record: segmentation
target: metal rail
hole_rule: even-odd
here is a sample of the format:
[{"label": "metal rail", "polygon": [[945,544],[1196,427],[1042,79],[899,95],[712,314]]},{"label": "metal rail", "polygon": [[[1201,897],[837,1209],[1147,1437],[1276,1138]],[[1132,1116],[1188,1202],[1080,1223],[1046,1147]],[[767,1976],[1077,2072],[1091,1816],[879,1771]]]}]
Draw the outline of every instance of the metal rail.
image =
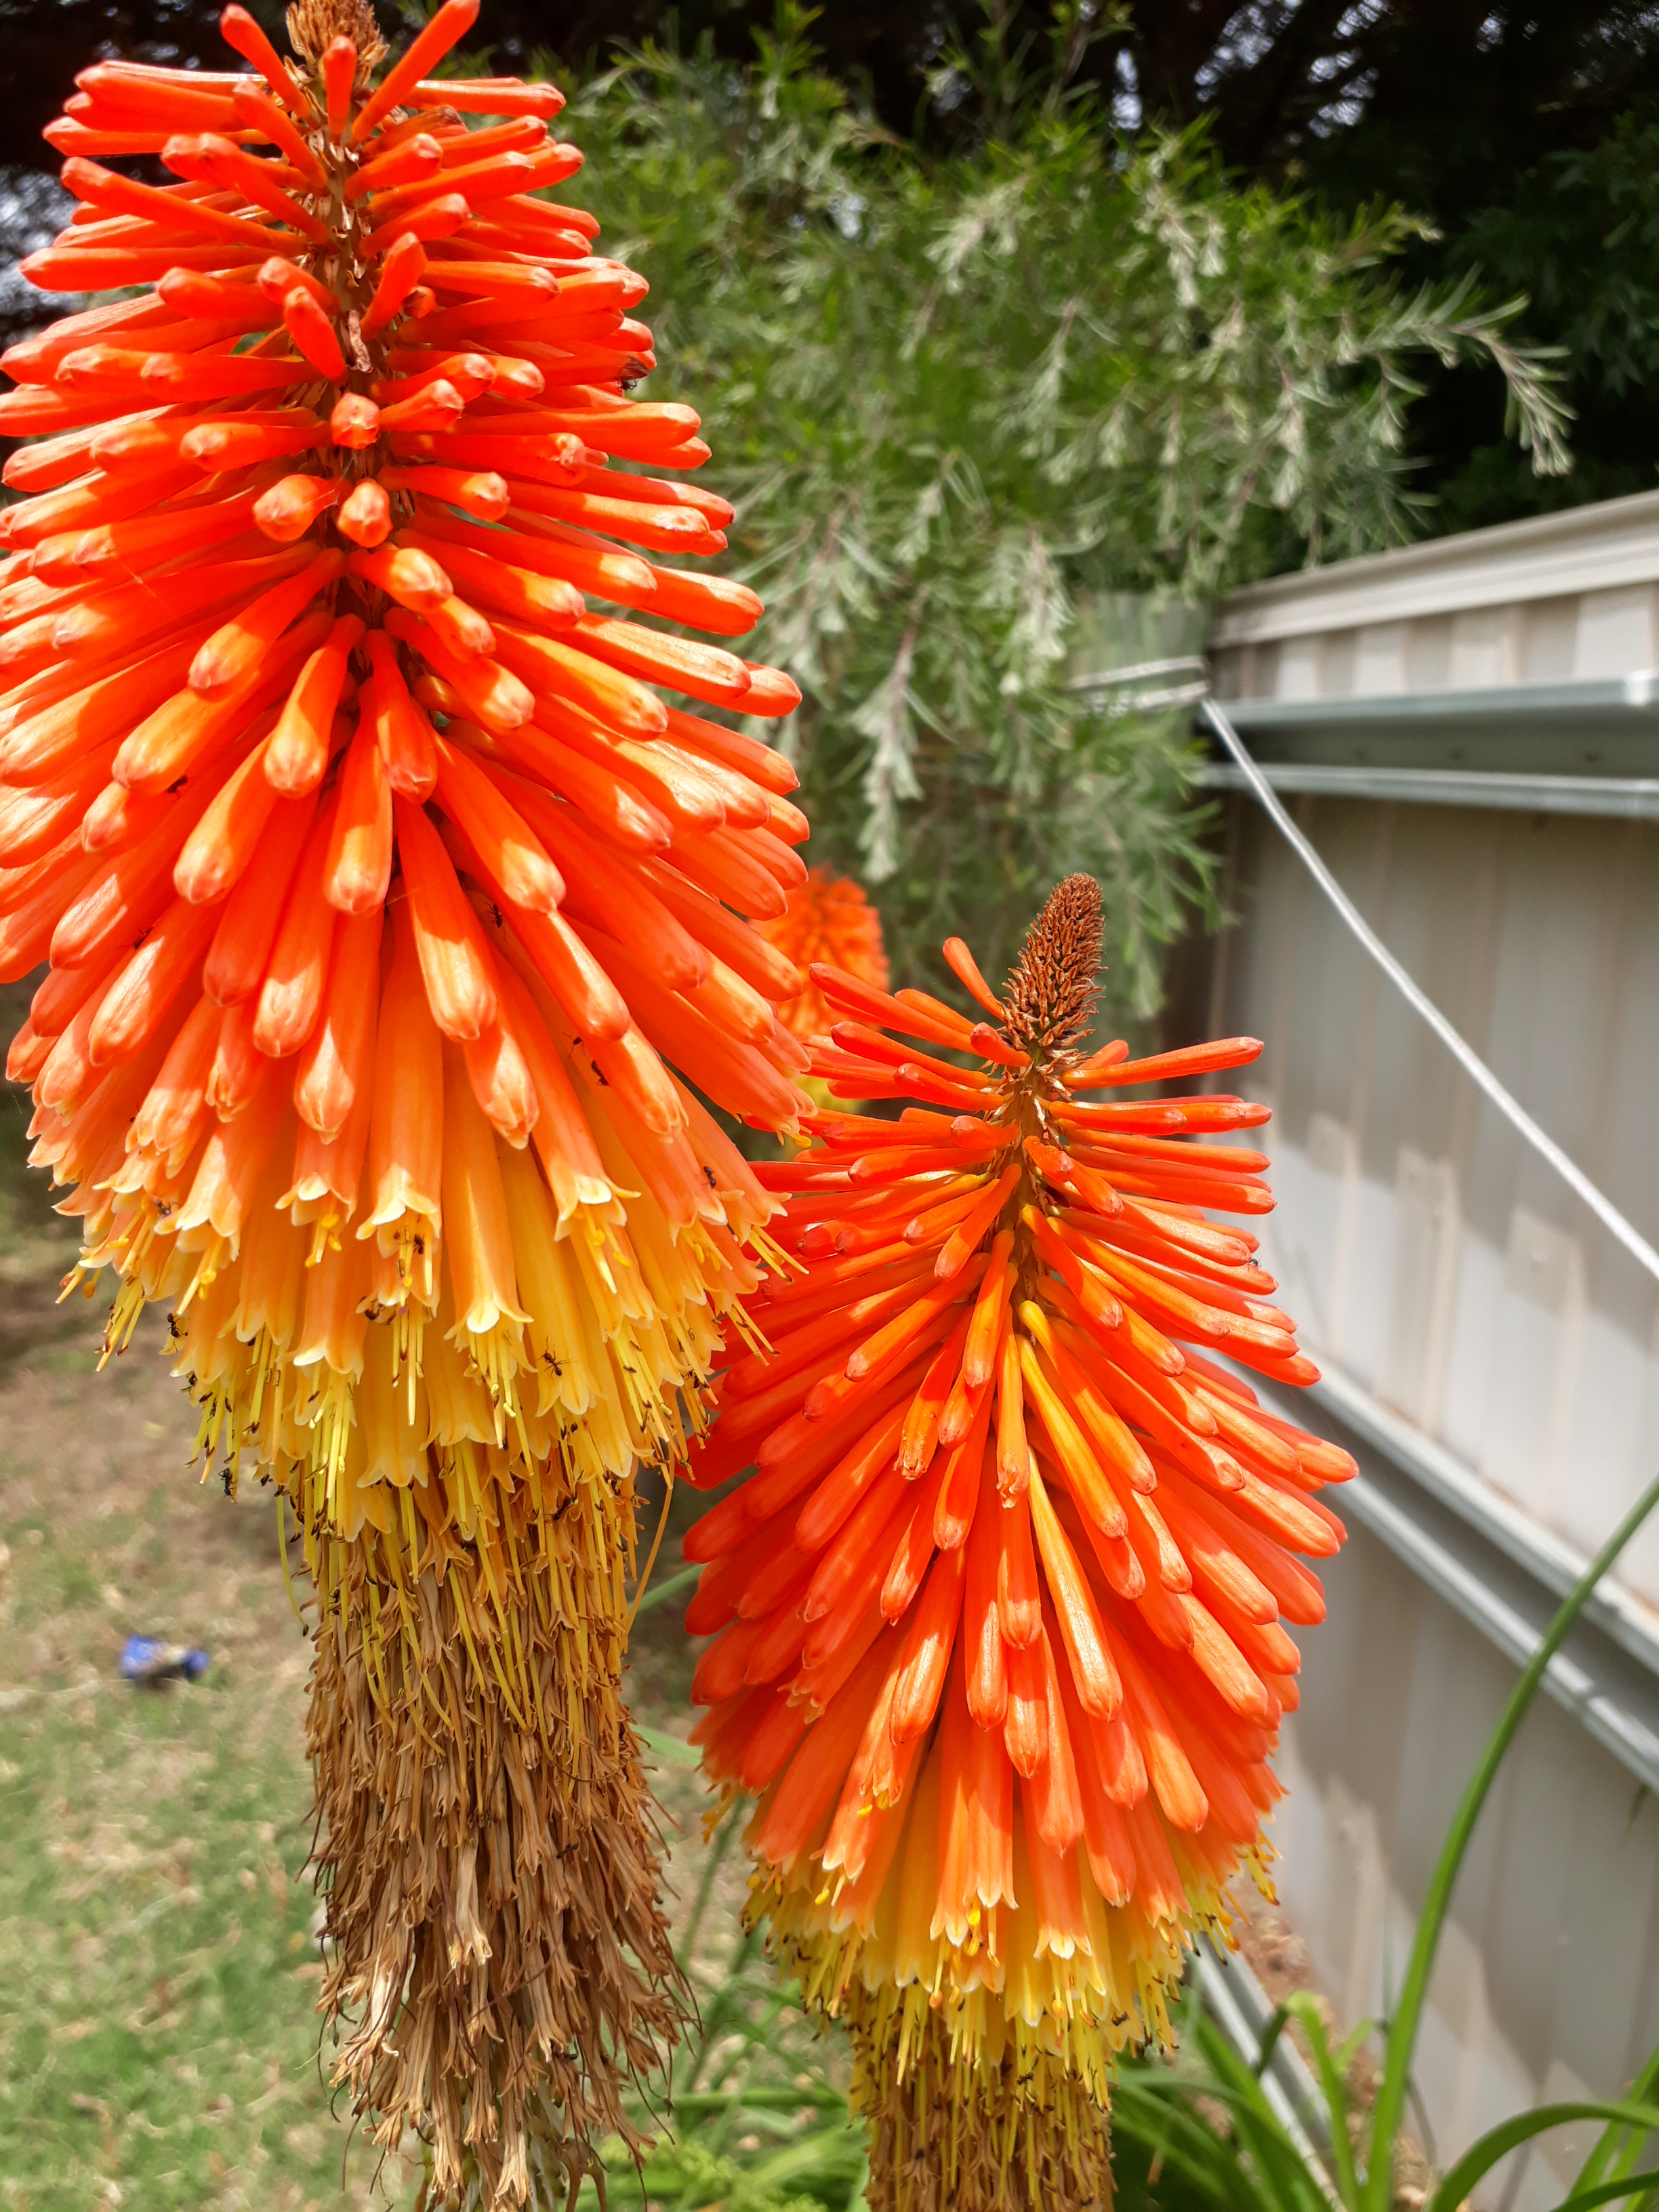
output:
[{"label": "metal rail", "polygon": [[1409,974],[1367,922],[1284,805],[1222,707],[1211,695],[1202,701],[1200,709],[1273,823],[1303,863],[1346,927],[1503,1116],[1563,1180],[1590,1212],[1656,1280],[1659,1280],[1659,1253],[1528,1112]]}]

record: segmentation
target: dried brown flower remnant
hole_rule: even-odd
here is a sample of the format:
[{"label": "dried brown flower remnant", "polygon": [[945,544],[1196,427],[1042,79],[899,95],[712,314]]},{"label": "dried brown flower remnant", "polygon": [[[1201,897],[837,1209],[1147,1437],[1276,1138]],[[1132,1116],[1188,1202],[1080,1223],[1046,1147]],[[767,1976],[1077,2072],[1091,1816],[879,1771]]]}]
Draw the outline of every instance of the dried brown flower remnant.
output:
[{"label": "dried brown flower remnant", "polygon": [[517,1541],[446,1546],[438,1532],[420,1560],[371,1527],[351,1544],[326,1539],[317,1565],[331,1602],[318,1639],[307,1734],[322,1825],[319,1859],[332,1959],[321,2002],[339,2040],[333,2075],[388,2148],[412,2128],[429,2146],[434,2205],[473,2186],[486,2206],[537,2203],[536,2175],[556,2173],[564,2189],[591,2164],[591,2144],[607,2136],[639,2140],[621,2100],[625,2084],[656,2075],[685,2015],[685,1996],[661,1907],[653,1810],[620,1687],[634,1507],[631,1482],[561,1484],[550,1474],[537,1492],[521,1488],[509,1510]]},{"label": "dried brown flower remnant", "polygon": [[857,1989],[848,2001],[848,2015],[855,2057],[849,2102],[868,2124],[870,2172],[866,2203],[902,2212],[1109,2212],[1114,2193],[1104,2130],[1076,2129],[1063,2070],[1051,2056],[1022,2060],[1011,2047],[997,2056],[983,2055],[969,2070],[957,2068],[951,2031],[939,2014],[931,2014],[908,2051],[902,2018],[890,1993]]},{"label": "dried brown flower remnant", "polygon": [[385,58],[388,49],[368,0],[298,0],[286,10],[285,22],[295,52],[313,64],[319,63],[331,43],[338,37],[350,40],[356,50],[357,80],[361,83]]}]

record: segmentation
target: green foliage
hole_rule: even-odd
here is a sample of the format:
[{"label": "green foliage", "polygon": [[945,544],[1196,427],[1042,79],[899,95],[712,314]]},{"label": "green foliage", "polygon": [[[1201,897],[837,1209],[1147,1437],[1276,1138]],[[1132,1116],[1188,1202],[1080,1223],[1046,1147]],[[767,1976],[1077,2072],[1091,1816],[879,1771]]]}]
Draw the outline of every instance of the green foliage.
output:
[{"label": "green foliage", "polygon": [[1508,519],[1512,515],[1648,490],[1655,482],[1651,394],[1659,387],[1659,306],[1652,280],[1659,230],[1659,133],[1650,103],[1639,114],[1625,114],[1598,143],[1547,155],[1520,173],[1505,173],[1498,192],[1487,179],[1480,198],[1461,211],[1436,253],[1439,264],[1504,287],[1524,286],[1529,296],[1528,321],[1557,341],[1579,420],[1573,471],[1569,480],[1530,479],[1516,467],[1513,449],[1489,441],[1468,446],[1457,434],[1468,415],[1442,409],[1434,442],[1451,448],[1458,462],[1441,484],[1437,528],[1455,530]]},{"label": "green foliage", "polygon": [[[760,1934],[739,1925],[708,1956],[710,1912],[741,1823],[728,1814],[703,1853],[696,1898],[677,1951],[698,2002],[700,2033],[681,2057],[673,2085],[672,2128],[660,2128],[638,2174],[620,2143],[606,2154],[611,2201],[621,2191],[641,2191],[645,2202],[671,2212],[850,2212],[861,2200],[866,2170],[862,2133],[848,2112],[843,2052],[809,2026],[789,1985],[781,1985],[765,1965]],[[598,2186],[592,2179],[582,2185],[576,2212],[601,2212]]]},{"label": "green foliage", "polygon": [[1508,376],[1517,430],[1541,470],[1563,465],[1562,422],[1542,363],[1504,341],[1516,306],[1483,306],[1470,286],[1402,291],[1387,271],[1418,227],[1392,207],[1335,224],[1304,202],[1229,180],[1199,134],[1150,137],[1129,152],[1073,77],[1089,33],[1080,14],[1060,22],[1045,78],[988,34],[935,73],[934,98],[972,103],[981,122],[961,153],[936,162],[879,133],[814,66],[803,15],[785,9],[751,68],[652,46],[584,87],[572,106],[609,242],[649,275],[664,390],[695,399],[738,514],[732,550],[769,606],[754,647],[798,677],[806,701],[790,732],[815,830],[812,854],[877,886],[896,971],[917,976],[945,933],[965,927],[989,973],[1007,961],[1036,901],[1066,870],[1087,867],[1108,887],[1116,1013],[1146,1015],[1158,1003],[1158,955],[1206,884],[1190,802],[1194,760],[1180,720],[1105,720],[1067,685],[1080,601],[1102,590],[1159,592],[1191,602],[1285,564],[1364,551],[1407,535],[1418,517],[1402,457],[1413,358],[1495,358]]}]

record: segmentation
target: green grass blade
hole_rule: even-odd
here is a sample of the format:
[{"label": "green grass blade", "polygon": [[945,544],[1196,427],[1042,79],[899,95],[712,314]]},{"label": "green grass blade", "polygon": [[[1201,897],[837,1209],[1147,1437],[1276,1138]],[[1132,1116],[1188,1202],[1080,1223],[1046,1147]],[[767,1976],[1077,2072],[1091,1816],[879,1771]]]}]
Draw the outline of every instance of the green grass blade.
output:
[{"label": "green grass blade", "polygon": [[1260,2080],[1264,2076],[1291,2016],[1286,2006],[1282,2002],[1275,2006],[1263,2029],[1256,2057],[1251,2063],[1252,2070]]},{"label": "green grass blade", "polygon": [[1556,2209],[1556,2212],[1593,2212],[1595,2208],[1640,2196],[1643,2202],[1632,2207],[1632,2212],[1644,2212],[1645,2204],[1659,2203],[1659,2168],[1576,2191]]},{"label": "green grass blade", "polygon": [[1301,2148],[1285,2129],[1260,2077],[1212,2021],[1204,2020],[1194,2039],[1212,2078],[1200,2085],[1204,2094],[1224,2104],[1233,2116],[1235,2127],[1269,2191],[1273,2212],[1325,2212],[1330,2197],[1322,2172],[1310,2166]]},{"label": "green grass blade", "polygon": [[[1606,2129],[1573,2184],[1576,2191],[1582,2191],[1607,2179],[1630,2173],[1646,2137],[1614,2125]],[[1659,2048],[1656,2050],[1630,2087],[1629,2098],[1632,2102],[1659,2102]]]},{"label": "green grass blade", "polygon": [[678,1949],[682,1966],[689,1978],[693,1971],[696,1948],[716,1879],[737,1834],[739,1824],[732,1816],[735,1805],[723,1815],[709,1840],[713,1847],[706,1850],[695,1905]]},{"label": "green grass blade", "polygon": [[1476,1766],[1449,1829],[1425,1899],[1388,2040],[1383,2073],[1372,2116],[1365,2199],[1368,2212],[1391,2212],[1395,2142],[1403,2120],[1408,2079],[1435,1958],[1459,1872],[1482,1810],[1510,1744],[1542,1682],[1550,1661],[1562,1646],[1598,1584],[1659,1502],[1659,1481],[1656,1477],[1603,1545],[1550,1622],[1532,1659],[1522,1671]]},{"label": "green grass blade", "polygon": [[1510,2151],[1558,2126],[1584,2118],[1650,2130],[1659,2129],[1659,2107],[1591,2100],[1562,2102],[1533,2108],[1486,2132],[1448,2172],[1429,2200],[1425,2212],[1455,2212],[1481,2179]]},{"label": "green grass blade", "polygon": [[665,1765],[685,1771],[695,1771],[701,1764],[701,1756],[696,1748],[668,1733],[646,1726],[636,1720],[634,1724],[634,1731],[646,1748]]},{"label": "green grass blade", "polygon": [[695,1585],[703,1571],[701,1566],[692,1565],[661,1582],[649,1584],[633,1607],[635,1619],[688,1591]]},{"label": "green grass blade", "polygon": [[1313,2054],[1317,2075],[1327,2107],[1331,2153],[1338,2192],[1344,2205],[1356,2209],[1359,2203],[1359,2182],[1349,2126],[1350,2105],[1343,2073],[1334,2057],[1318,2004],[1309,1991],[1298,1991],[1286,2001],[1285,2009],[1301,2026]]}]

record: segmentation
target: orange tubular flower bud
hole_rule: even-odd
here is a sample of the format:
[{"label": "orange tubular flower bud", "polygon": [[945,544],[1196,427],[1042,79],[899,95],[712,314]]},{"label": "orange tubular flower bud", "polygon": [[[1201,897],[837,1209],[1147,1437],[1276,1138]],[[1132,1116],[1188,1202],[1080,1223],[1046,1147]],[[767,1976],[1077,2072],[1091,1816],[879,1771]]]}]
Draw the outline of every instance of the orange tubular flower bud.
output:
[{"label": "orange tubular flower bud", "polygon": [[159,1028],[186,975],[201,957],[214,928],[213,909],[194,907],[181,900],[168,908],[127,963],[100,1006],[88,1034],[88,1055],[94,1067],[133,1056]]},{"label": "orange tubular flower bud", "polygon": [[258,1048],[271,1058],[282,1058],[296,1052],[311,1034],[319,1016],[335,925],[335,912],[322,898],[325,870],[332,843],[337,802],[325,807],[313,824],[294,872],[258,992],[252,1035]]},{"label": "orange tubular flower bud", "polygon": [[337,399],[331,411],[328,429],[333,444],[351,450],[364,450],[376,443],[380,431],[380,410],[371,399],[354,392],[346,392]]},{"label": "orange tubular flower bud", "polygon": [[[251,63],[283,106],[297,117],[308,117],[309,104],[255,19],[246,9],[233,0],[219,17],[222,34],[228,44]],[[322,181],[320,167],[315,181]]]},{"label": "orange tubular flower bud", "polygon": [[312,475],[295,475],[284,477],[252,503],[252,518],[261,533],[278,543],[287,544],[306,534],[319,515],[335,504],[341,492],[338,479]]},{"label": "orange tubular flower bud", "polygon": [[386,491],[405,490],[457,507],[482,521],[495,522],[506,514],[513,501],[507,481],[495,473],[434,466],[410,468],[396,466],[382,471],[380,481]]},{"label": "orange tubular flower bud", "polygon": [[341,503],[337,522],[341,533],[355,544],[368,550],[384,541],[391,528],[391,507],[385,487],[374,479],[364,479],[356,485]]},{"label": "orange tubular flower bud", "polygon": [[390,789],[401,797],[422,800],[430,796],[437,777],[436,741],[430,721],[409,693],[392,641],[383,630],[371,631],[365,642],[374,673],[374,707],[377,739],[385,761]]},{"label": "orange tubular flower bud", "polygon": [[445,1035],[462,1042],[477,1037],[495,1018],[496,1003],[492,966],[477,917],[465,898],[448,854],[425,812],[402,799],[395,801],[398,836],[416,947],[434,1021]]},{"label": "orange tubular flower bud", "polygon": [[383,434],[390,436],[402,432],[445,432],[459,422],[465,410],[465,398],[455,384],[443,377],[424,383],[408,397],[381,404],[380,425]]},{"label": "orange tubular flower bud", "polygon": [[321,894],[330,905],[343,915],[360,915],[382,908],[390,884],[393,854],[392,799],[385,753],[378,739],[371,694],[362,694],[358,725],[342,767],[333,811],[331,834],[320,878]]},{"label": "orange tubular flower bud", "polygon": [[[447,192],[405,211],[395,213],[363,239],[364,252],[377,256],[386,252],[392,244],[404,241],[431,241],[452,236],[468,223],[472,211],[462,194]],[[539,271],[525,270],[526,281],[541,276]],[[428,261],[425,273],[430,275],[433,264]],[[538,289],[550,289],[550,285],[541,282]]]},{"label": "orange tubular flower bud", "polygon": [[194,904],[210,905],[227,896],[245,871],[267,825],[278,796],[264,773],[264,743],[260,743],[249,752],[217,793],[184,843],[173,872],[173,884],[179,896]]},{"label": "orange tubular flower bud", "polygon": [[258,989],[283,911],[289,885],[309,834],[315,811],[314,793],[277,806],[251,861],[223,908],[204,968],[204,987],[210,999],[221,1006],[237,1003]]},{"label": "orange tubular flower bud", "polygon": [[384,908],[380,905],[337,923],[321,1017],[302,1053],[296,1073],[294,1097],[301,1119],[325,1139],[334,1140],[343,1128],[360,1093],[367,1094],[372,1074],[380,987]]},{"label": "orange tubular flower bud", "polygon": [[331,40],[320,58],[320,70],[325,96],[325,119],[329,137],[338,142],[345,134],[358,58],[356,46],[349,37],[339,34]]},{"label": "orange tubular flower bud", "polygon": [[551,915],[564,896],[564,881],[520,815],[473,760],[441,738],[436,741],[437,766],[436,796],[438,805],[458,823],[489,875],[514,907]]},{"label": "orange tubular flower bud", "polygon": [[282,311],[283,323],[296,347],[319,374],[334,381],[344,377],[345,358],[332,322],[307,290],[297,285],[284,296]]},{"label": "orange tubular flower bud", "polygon": [[266,459],[286,458],[318,448],[327,442],[328,430],[313,418],[296,419],[276,424],[227,420],[200,424],[186,433],[178,447],[185,460],[210,473],[227,473],[251,467]]},{"label": "orange tubular flower bud", "polygon": [[373,585],[415,613],[426,613],[452,597],[453,586],[446,572],[428,556],[411,549],[401,548],[371,553],[360,551],[351,554],[345,563],[349,574]]},{"label": "orange tubular flower bud", "polygon": [[189,680],[191,690],[210,697],[227,693],[257,672],[264,655],[314,598],[340,574],[345,558],[337,549],[321,551],[298,576],[274,586],[211,636],[192,661]]},{"label": "orange tubular flower bud", "polygon": [[349,656],[363,633],[362,620],[348,615],[332,623],[325,641],[307,658],[289,693],[264,755],[264,773],[275,791],[296,798],[315,789],[324,775],[329,757],[334,714],[345,683]]},{"label": "orange tubular flower bud", "polygon": [[[693,1481],[757,1468],[716,1510],[774,1559],[787,1529],[801,1565],[777,1590],[753,1582],[736,1680],[711,1667],[693,1693],[714,1704],[698,1734],[712,1779],[776,1790],[753,1841],[779,1942],[831,2009],[845,2010],[871,2079],[904,2076],[914,2048],[967,2099],[990,2067],[1011,2133],[1104,2161],[1102,2100],[1124,2020],[1157,2028],[1157,1986],[1179,1978],[1185,1941],[1259,1835],[1261,1781],[1297,1657],[1280,1624],[1323,1609],[1315,1581],[1291,1552],[1325,1555],[1338,1538],[1309,1494],[1344,1469],[1318,1440],[1261,1414],[1243,1384],[1181,1346],[1216,1343],[1286,1376],[1299,1356],[1245,1231],[1211,1229],[1195,1208],[1260,1190],[1261,1157],[1191,1139],[1260,1116],[1213,1096],[1130,1108],[1111,1122],[1079,1094],[1121,1079],[1123,1048],[1083,1056],[1102,934],[1098,887],[1073,877],[1053,894],[1000,999],[958,940],[945,958],[984,1021],[836,961],[811,967],[823,1011],[811,1066],[831,1097],[905,1101],[898,1124],[825,1108],[805,1118],[811,1149],[757,1171],[786,1206],[778,1239],[805,1276],[772,1279],[747,1304],[755,1332],[773,1346],[736,1361]],[[857,1742],[830,1725],[837,1706],[821,1670],[872,1651]],[[752,1654],[763,1654],[769,1696],[808,1725],[758,1759]],[[1157,1062],[1127,1080],[1159,1080],[1247,1062],[1258,1048],[1238,1039]],[[713,1622],[726,1564],[697,1530],[687,1554],[710,1559],[698,1601]],[[727,828],[708,860],[731,872],[743,848]],[[875,1398],[890,1356],[922,1355]],[[649,977],[629,978],[629,1003],[651,1008]],[[773,934],[789,951],[811,943],[783,921]],[[868,1646],[866,1617],[903,1641]],[[877,2132],[899,2124],[884,2092]]]},{"label": "orange tubular flower bud", "polygon": [[376,337],[396,318],[419,283],[426,264],[425,249],[417,238],[405,235],[392,244],[384,256],[376,287],[361,323],[365,340]]}]

